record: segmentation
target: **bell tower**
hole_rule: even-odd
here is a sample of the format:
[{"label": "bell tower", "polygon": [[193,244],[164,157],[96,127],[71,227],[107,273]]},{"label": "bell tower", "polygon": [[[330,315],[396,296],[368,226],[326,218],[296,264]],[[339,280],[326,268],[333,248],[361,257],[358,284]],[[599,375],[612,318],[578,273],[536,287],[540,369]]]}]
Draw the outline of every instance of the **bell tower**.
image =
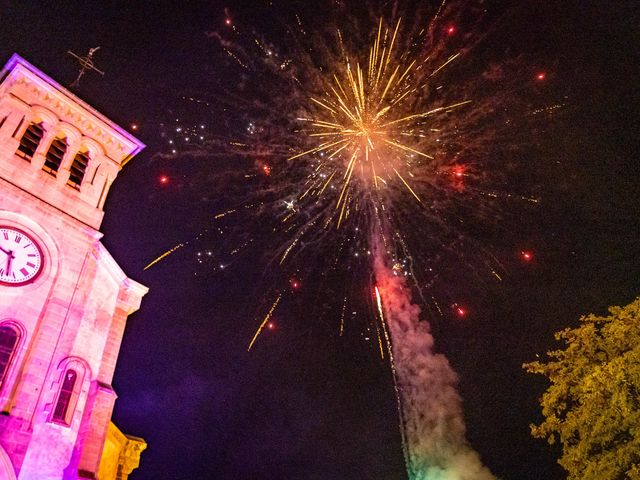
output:
[{"label": "bell tower", "polygon": [[[124,479],[138,463],[140,453],[146,446],[143,440],[121,434],[110,421],[116,395],[111,384],[127,316],[137,310],[148,288],[128,278],[101,243],[100,227],[106,196],[120,169],[145,145],[20,57],[14,54],[0,73],[0,480],[9,479]],[[118,442],[110,441],[118,431]]]}]

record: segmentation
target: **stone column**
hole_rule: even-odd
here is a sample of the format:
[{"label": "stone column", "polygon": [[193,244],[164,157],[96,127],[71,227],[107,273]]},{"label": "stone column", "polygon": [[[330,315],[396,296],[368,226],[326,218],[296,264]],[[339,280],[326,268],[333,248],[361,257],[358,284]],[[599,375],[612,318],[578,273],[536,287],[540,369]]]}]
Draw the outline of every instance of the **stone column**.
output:
[{"label": "stone column", "polygon": [[65,186],[70,176],[70,168],[76,153],[79,147],[79,144],[67,137],[68,144],[67,145],[67,149],[64,156],[57,173],[56,182],[61,186]]},{"label": "stone column", "polygon": [[76,449],[79,453],[78,471],[85,475],[90,474],[95,476],[87,478],[95,478],[99,468],[105,441],[115,401],[117,396],[110,385],[106,385],[94,380],[94,386],[92,386],[93,394],[90,406],[88,401],[87,407],[91,409],[83,420],[83,425],[77,442]]}]

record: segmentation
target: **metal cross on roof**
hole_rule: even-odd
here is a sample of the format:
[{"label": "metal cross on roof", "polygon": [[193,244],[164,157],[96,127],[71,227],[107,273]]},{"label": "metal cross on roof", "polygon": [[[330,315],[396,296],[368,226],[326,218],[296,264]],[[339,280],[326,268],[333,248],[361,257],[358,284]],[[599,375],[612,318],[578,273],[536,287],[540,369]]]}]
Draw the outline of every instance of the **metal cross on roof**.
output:
[{"label": "metal cross on roof", "polygon": [[81,68],[76,79],[71,85],[72,87],[78,86],[81,78],[87,71],[92,70],[100,74],[100,75],[104,75],[104,72],[95,67],[94,63],[92,58],[95,52],[101,48],[100,46],[94,48],[90,48],[86,56],[80,56],[69,50],[68,49],[67,53],[74,57],[80,62]]}]

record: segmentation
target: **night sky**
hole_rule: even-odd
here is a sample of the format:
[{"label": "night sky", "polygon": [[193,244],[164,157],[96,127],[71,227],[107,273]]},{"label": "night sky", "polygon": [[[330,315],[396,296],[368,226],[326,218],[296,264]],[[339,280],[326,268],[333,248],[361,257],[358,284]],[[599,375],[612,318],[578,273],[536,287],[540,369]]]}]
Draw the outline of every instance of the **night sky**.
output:
[{"label": "night sky", "polygon": [[[131,479],[406,479],[391,374],[366,337],[368,308],[355,302],[346,334],[339,337],[334,312],[322,310],[322,296],[341,295],[340,276],[319,285],[310,276],[249,354],[245,349],[270,302],[258,292],[267,281],[268,252],[254,250],[234,260],[220,258],[212,216],[231,207],[226,191],[254,171],[251,162],[179,153],[195,149],[173,134],[180,127],[195,143],[232,136],[248,125],[232,123],[220,101],[232,90],[237,72],[210,33],[224,32],[226,19],[279,41],[276,25],[293,19],[296,11],[309,26],[326,24],[330,2],[288,2],[282,10],[266,1],[222,3],[214,0],[186,2],[85,2],[1,2],[0,57],[4,63],[14,51],[65,86],[74,80],[79,67],[66,51],[84,54],[91,47],[102,46],[93,59],[106,76],[88,73],[74,93],[145,142],[148,147],[122,170],[107,200],[103,242],[128,275],[151,288],[139,311],[130,317],[113,384],[119,395],[113,419],[124,432],[145,438],[149,445]],[[581,313],[604,313],[609,305],[626,305],[640,293],[640,204],[638,123],[640,46],[638,3],[631,1],[486,2],[496,21],[479,49],[480,58],[513,59],[529,81],[519,94],[531,105],[564,105],[519,138],[530,145],[526,168],[511,187],[540,198],[540,203],[522,209],[511,203],[499,220],[491,221],[475,241],[501,261],[506,273],[502,282],[486,281],[464,271],[465,264],[447,266],[459,271],[445,291],[467,310],[463,318],[450,311],[431,321],[438,351],[446,355],[460,378],[468,440],[494,474],[503,479],[529,480],[566,478],[555,462],[559,450],[529,436],[529,424],[541,420],[537,400],[545,388],[544,380],[524,373],[520,365],[555,347],[553,332],[576,323]],[[242,222],[225,226],[224,243],[244,242]],[[191,242],[147,271],[142,268],[159,255],[185,240]],[[533,260],[522,259],[521,251],[532,251]]]}]

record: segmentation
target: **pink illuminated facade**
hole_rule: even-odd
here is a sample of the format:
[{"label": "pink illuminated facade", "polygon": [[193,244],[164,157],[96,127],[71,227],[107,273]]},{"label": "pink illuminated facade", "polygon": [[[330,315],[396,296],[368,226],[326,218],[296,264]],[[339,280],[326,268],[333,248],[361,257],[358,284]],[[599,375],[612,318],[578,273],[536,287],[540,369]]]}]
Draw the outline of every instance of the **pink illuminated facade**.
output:
[{"label": "pink illuminated facade", "polygon": [[0,73],[0,479],[49,480],[88,478],[104,480],[112,478],[124,479],[138,464],[140,452],[146,445],[143,440],[123,435],[110,422],[116,395],[111,384],[127,316],[138,309],[147,288],[127,277],[101,243],[100,225],[106,196],[121,167],[145,145],[15,54]]}]

